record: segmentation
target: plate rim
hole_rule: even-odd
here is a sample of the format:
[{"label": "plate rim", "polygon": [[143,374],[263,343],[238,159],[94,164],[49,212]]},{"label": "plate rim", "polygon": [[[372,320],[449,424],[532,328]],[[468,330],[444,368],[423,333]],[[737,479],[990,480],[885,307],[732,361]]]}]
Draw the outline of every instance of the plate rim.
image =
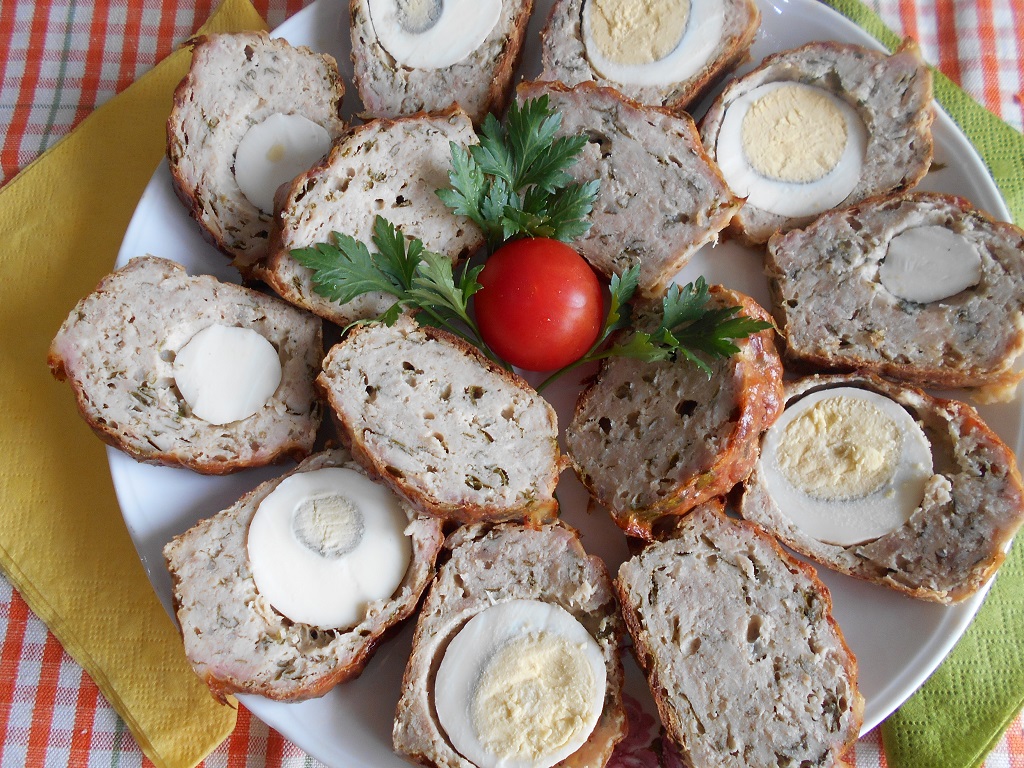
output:
[{"label": "plate rim", "polygon": [[[860,737],[874,728],[913,694],[942,662],[961,637],[983,602],[992,583],[991,578],[981,591],[964,602],[947,608],[948,613],[939,625],[943,632],[934,632],[914,656],[915,664],[893,679],[883,692],[894,686],[905,694],[892,696],[890,704],[875,708],[875,714],[864,722]],[[286,704],[251,695],[239,695],[239,699],[254,714],[316,759],[328,765],[346,756],[334,753],[322,739],[301,727],[293,727],[277,715],[279,707],[290,707],[294,713],[310,703]],[[153,569],[164,569],[163,563],[150,563],[139,547],[136,530],[125,511],[135,503],[130,499],[133,481],[129,479],[138,463],[113,448],[107,447],[108,464],[121,513],[154,590],[177,626],[169,598],[158,585]],[[848,37],[860,38],[859,44],[886,51],[884,46],[868,32],[834,8],[817,0],[757,0],[759,6],[768,6],[779,14],[824,14],[832,19]],[[989,213],[999,220],[1010,221],[1010,214],[1002,194],[977,151],[940,103],[935,99],[936,122],[958,142],[956,151],[970,160],[973,175],[980,174],[998,202]],[[148,196],[155,184],[170,183],[165,157],[149,182],[132,216],[121,243],[115,264],[120,267],[130,258],[140,254],[136,246],[145,227]],[[335,31],[347,35],[347,4],[342,0],[315,0],[272,31],[273,36],[288,38],[295,30],[312,26],[310,21],[319,15],[336,16],[343,26]],[[235,282],[241,280],[225,257],[222,264],[210,264],[208,272]],[[355,96],[348,57],[336,56],[346,82],[347,95]],[[298,44],[310,45],[319,50],[332,47],[323,43],[329,30],[320,25],[316,32],[320,39],[314,43],[301,34]],[[546,18],[545,1],[535,3],[533,12]],[[1024,428],[1017,435],[1017,450],[1024,442]],[[286,469],[279,466],[274,471],[278,474]],[[825,567],[814,565],[820,571]]]}]

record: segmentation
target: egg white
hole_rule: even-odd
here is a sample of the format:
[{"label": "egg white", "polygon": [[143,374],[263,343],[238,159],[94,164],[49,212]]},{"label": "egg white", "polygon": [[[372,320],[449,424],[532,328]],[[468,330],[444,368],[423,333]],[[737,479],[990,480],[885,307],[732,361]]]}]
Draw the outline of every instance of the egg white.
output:
[{"label": "egg white", "polygon": [[408,30],[403,24],[403,13],[398,0],[368,0],[370,19],[381,46],[401,65],[413,69],[433,70],[446,68],[463,60],[484,42],[501,17],[502,0],[439,0],[439,15],[430,25],[419,31]]},{"label": "egg white", "polygon": [[279,387],[283,374],[279,355],[275,347],[262,335],[250,328],[213,324],[197,332],[177,351],[173,364],[175,386],[196,417],[213,424],[222,425],[248,418],[261,410]]},{"label": "egg white", "polygon": [[260,210],[271,215],[274,211],[274,198],[278,188],[309,169],[327,153],[331,145],[331,138],[326,129],[302,115],[275,113],[249,128],[239,143],[233,165],[236,182],[245,197]]},{"label": "egg white", "polygon": [[[254,581],[258,590],[276,610],[291,620],[324,629],[347,629],[362,621],[371,602],[390,598],[397,590],[404,578],[412,558],[411,537],[405,533],[409,520],[400,500],[391,490],[349,467],[331,467],[289,475],[259,505],[250,525],[247,541],[247,551]],[[296,518],[304,503],[338,494],[356,509],[355,518],[344,522],[350,528],[356,528],[353,545],[338,553],[315,551],[306,537],[296,530]]]}]

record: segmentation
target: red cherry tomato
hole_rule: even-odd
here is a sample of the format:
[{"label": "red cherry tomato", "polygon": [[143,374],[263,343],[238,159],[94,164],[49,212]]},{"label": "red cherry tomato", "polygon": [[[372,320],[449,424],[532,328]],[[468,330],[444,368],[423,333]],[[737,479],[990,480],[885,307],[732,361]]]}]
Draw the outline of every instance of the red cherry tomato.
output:
[{"label": "red cherry tomato", "polygon": [[604,306],[601,284],[587,262],[572,248],[561,242],[543,238],[516,240],[506,244],[490,256],[478,278],[483,287],[475,296],[476,317],[481,334],[488,345],[500,356],[517,367],[532,371],[555,370],[576,361],[585,354],[597,338],[603,325]]}]

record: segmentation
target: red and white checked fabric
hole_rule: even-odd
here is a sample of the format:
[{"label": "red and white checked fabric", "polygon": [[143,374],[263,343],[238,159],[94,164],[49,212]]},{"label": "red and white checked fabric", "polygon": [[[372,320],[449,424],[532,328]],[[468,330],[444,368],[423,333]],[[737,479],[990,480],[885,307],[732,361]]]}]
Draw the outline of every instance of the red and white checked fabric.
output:
[{"label": "red and white checked fabric", "polygon": [[[189,37],[208,16],[216,0],[0,0],[0,186],[71,130],[89,113],[126,87]],[[4,579],[0,576],[0,768],[31,766],[150,766],[124,724],[89,679]],[[925,57],[987,108],[1021,131],[1024,117],[1024,0],[867,0],[891,28],[919,40]],[[316,766],[320,764],[242,709],[233,735],[203,762],[207,768]],[[1024,718],[1018,717],[985,762],[985,768],[1024,768]],[[254,0],[254,5],[273,28],[312,0]],[[886,768],[876,731],[857,742],[854,768]]]}]

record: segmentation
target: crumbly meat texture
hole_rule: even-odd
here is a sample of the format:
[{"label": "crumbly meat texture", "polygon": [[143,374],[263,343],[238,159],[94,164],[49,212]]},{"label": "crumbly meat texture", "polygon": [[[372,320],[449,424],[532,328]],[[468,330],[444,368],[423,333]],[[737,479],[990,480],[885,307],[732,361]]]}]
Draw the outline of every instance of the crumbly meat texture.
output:
[{"label": "crumbly meat texture", "polygon": [[434,193],[449,184],[448,173],[451,166],[450,141],[463,147],[478,141],[468,117],[458,108],[443,113],[418,115],[394,120],[379,119],[353,129],[336,143],[323,163],[297,178],[278,201],[278,210],[267,265],[256,273],[284,299],[343,326],[357,320],[376,317],[394,303],[394,297],[380,293],[365,294],[344,305],[329,300],[314,291],[311,272],[290,256],[290,250],[330,242],[332,231],[347,234],[374,250],[371,240],[376,216],[381,215],[409,236],[421,239],[427,249],[450,256],[453,262],[467,256],[483,244],[483,234],[469,219],[454,215]]},{"label": "crumbly meat texture", "polygon": [[511,96],[512,79],[521,59],[523,42],[533,5],[532,0],[503,0],[499,19],[483,43],[463,60],[444,68],[431,70],[406,67],[398,64],[380,43],[371,19],[368,0],[350,0],[354,83],[364,107],[366,117],[395,117],[445,109],[457,102],[477,125],[490,112],[501,116]]},{"label": "crumbly meat texture", "polygon": [[325,467],[343,466],[359,470],[345,450],[318,453],[282,477],[261,484],[229,508],[201,522],[166,545],[163,552],[172,578],[175,609],[189,662],[220,702],[233,693],[257,694],[275,700],[297,701],[324,695],[332,686],[358,676],[382,640],[414,611],[420,596],[434,574],[434,562],[444,540],[439,522],[416,516],[411,507],[404,507],[410,521],[406,531],[413,541],[413,560],[395,595],[369,604],[365,618],[352,629],[322,629],[289,620],[276,611],[256,587],[247,553],[247,531],[259,505],[286,477]]},{"label": "crumbly meat texture", "polygon": [[958,602],[979,591],[1005,559],[1005,547],[1024,521],[1024,489],[1014,454],[981,419],[977,412],[965,403],[932,397],[913,387],[894,384],[872,376],[858,376],[813,376],[787,385],[787,403],[824,387],[856,386],[887,396],[903,406],[921,425],[931,445],[935,475],[927,482],[924,498],[905,525],[890,533],[865,543],[843,547],[818,541],[797,528],[771,498],[760,478],[760,459],[744,488],[741,515],[767,529],[794,550],[834,570],[895,589],[916,598],[947,604]]},{"label": "crumbly meat texture", "polygon": [[706,504],[678,522],[673,538],[653,543],[620,567],[616,587],[636,657],[645,674],[668,735],[679,747],[685,765],[695,768],[744,768],[748,766],[842,766],[842,755],[858,738],[864,703],[857,686],[857,663],[831,614],[831,595],[810,566],[796,561],[754,525],[732,519]]},{"label": "crumbly meat texture", "polygon": [[589,81],[615,89],[627,97],[643,104],[665,107],[675,112],[682,112],[695,103],[723,76],[749,59],[749,51],[760,25],[760,13],[753,0],[722,0],[725,10],[725,21],[721,39],[704,67],[687,80],[658,86],[629,85],[615,82],[604,77],[594,69],[587,54],[582,28],[583,0],[556,0],[541,34],[543,70],[539,79],[562,82],[570,86]]},{"label": "crumbly meat texture", "polygon": [[407,315],[391,327],[378,323],[359,326],[329,352],[317,384],[333,412],[341,436],[357,460],[425,513],[462,522],[509,520],[543,521],[558,514],[553,492],[566,461],[559,452],[557,418],[553,408],[520,377],[496,365],[471,346],[446,331],[420,326]]},{"label": "crumbly meat texture", "polygon": [[[617,524],[630,535],[649,539],[659,516],[682,515],[700,503],[727,492],[748,475],[757,456],[760,436],[776,419],[782,408],[782,365],[768,329],[739,342],[740,352],[728,358],[708,361],[713,371],[711,378],[688,361],[650,363],[628,358],[610,358],[604,362],[595,380],[581,394],[565,436],[567,449],[575,470],[596,501],[608,509]],[[767,321],[769,315],[750,298],[719,286],[711,287],[715,306],[739,306],[745,316]]]},{"label": "crumbly meat texture", "polygon": [[[757,69],[728,85],[711,106],[699,125],[703,144],[711,157],[716,158],[719,133],[728,106],[739,97],[764,84],[779,81],[794,81],[822,88],[850,104],[861,117],[868,131],[868,140],[859,182],[839,207],[851,205],[873,196],[899,193],[915,186],[929,170],[933,152],[931,126],[934,119],[932,99],[932,76],[914,40],[907,39],[895,53],[891,54],[831,41],[815,42],[767,57]],[[787,217],[768,212],[747,203],[733,219],[727,232],[747,244],[758,245],[765,243],[772,234],[811,223],[817,216]]]},{"label": "crumbly meat texture", "polygon": [[604,710],[588,741],[575,753],[558,764],[563,768],[599,768],[607,763],[616,744],[625,736],[627,726],[621,696],[623,673],[619,651],[624,634],[609,573],[601,559],[586,554],[575,531],[558,523],[533,529],[512,524],[464,526],[451,535],[445,545],[451,557],[441,566],[421,609],[397,709],[393,735],[395,749],[421,765],[451,768],[472,768],[473,764],[456,752],[447,739],[434,713],[433,692],[437,669],[452,638],[474,616],[493,605],[516,599],[540,600],[561,606],[581,623],[601,647],[607,674]]},{"label": "crumbly meat texture", "polygon": [[[48,360],[53,376],[72,385],[81,415],[104,441],[143,462],[181,466],[206,474],[224,474],[289,458],[302,459],[312,450],[323,412],[313,386],[323,354],[320,320],[267,295],[207,276],[189,276],[178,263],[154,257],[140,257],[103,279],[95,291],[78,302],[51,343]],[[282,364],[282,382],[267,403],[250,417],[219,426],[194,416],[174,384],[173,357],[199,331],[214,324],[250,328],[266,338],[277,350]]]},{"label": "crumbly meat texture", "polygon": [[559,136],[583,134],[589,138],[576,164],[568,170],[579,183],[599,179],[600,189],[589,219],[591,230],[572,244],[602,275],[620,274],[634,262],[640,265],[639,289],[645,296],[661,296],[673,278],[704,244],[713,243],[742,205],[742,200],[734,197],[714,161],[705,152],[692,119],[687,114],[674,115],[666,110],[644,106],[625,98],[612,89],[585,82],[570,89],[558,83],[533,82],[518,86],[519,100],[548,96],[551,106],[563,116]]},{"label": "crumbly meat texture", "polygon": [[174,93],[174,104],[167,125],[167,154],[175,193],[201,227],[204,236],[234,260],[234,265],[245,275],[267,255],[273,212],[260,210],[242,194],[234,175],[235,152],[249,128],[276,114],[298,114],[322,126],[333,139],[347,128],[340,115],[344,89],[334,58],[303,47],[292,47],[284,39],[272,39],[263,31],[203,36],[192,40],[193,54],[191,68]]},{"label": "crumbly meat texture", "polygon": [[[771,238],[765,265],[772,293],[772,310],[784,339],[787,359],[818,368],[869,371],[922,386],[944,388],[963,387],[980,388],[977,399],[1010,399],[1024,372],[1014,371],[1014,363],[1024,350],[1024,231],[1012,224],[997,222],[962,198],[921,192],[868,200],[857,206],[827,214],[805,229]],[[880,282],[879,271],[891,240],[902,232],[921,226],[941,226],[964,237],[981,256],[981,282],[947,298],[925,304],[908,301],[893,294]]]}]

